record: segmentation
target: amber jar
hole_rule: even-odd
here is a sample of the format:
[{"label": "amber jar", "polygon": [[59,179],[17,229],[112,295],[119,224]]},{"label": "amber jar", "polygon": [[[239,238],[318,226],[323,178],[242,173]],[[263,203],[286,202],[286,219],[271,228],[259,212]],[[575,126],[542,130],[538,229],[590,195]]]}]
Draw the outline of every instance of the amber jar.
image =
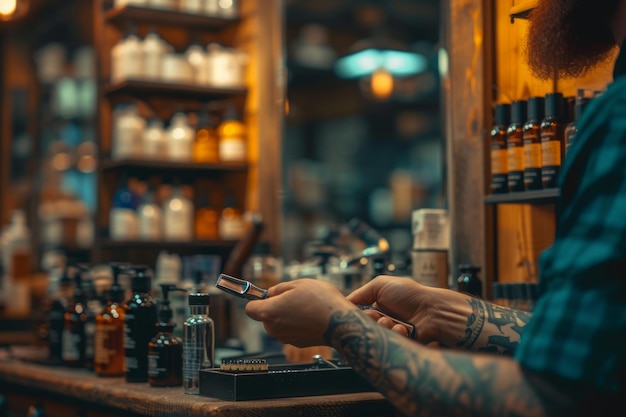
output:
[{"label": "amber jar", "polygon": [[511,123],[507,130],[507,177],[508,191],[514,192],[524,191],[524,154],[523,127],[527,117],[527,101],[523,100],[516,100],[511,105]]},{"label": "amber jar", "polygon": [[495,123],[491,130],[490,135],[491,171],[491,192],[495,194],[508,192],[508,186],[507,147],[506,143],[507,129],[510,123],[510,104],[500,103],[495,106]]},{"label": "amber jar", "polygon": [[159,323],[159,329],[157,335],[148,343],[148,381],[150,386],[157,387],[167,387],[182,386],[183,358],[183,343],[181,338],[173,335],[174,324]]},{"label": "amber jar", "polygon": [[532,97],[528,99],[528,118],[523,127],[524,163],[524,190],[537,190],[543,188],[541,177],[542,158],[541,157],[541,145],[540,126],[545,114],[545,101],[544,97]]}]

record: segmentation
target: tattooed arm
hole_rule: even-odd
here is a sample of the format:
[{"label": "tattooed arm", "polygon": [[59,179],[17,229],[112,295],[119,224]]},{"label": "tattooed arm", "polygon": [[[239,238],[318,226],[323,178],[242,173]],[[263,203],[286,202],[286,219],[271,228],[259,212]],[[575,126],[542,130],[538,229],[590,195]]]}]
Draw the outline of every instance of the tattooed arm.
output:
[{"label": "tattooed arm", "polygon": [[410,341],[406,338],[378,325],[356,310],[335,312],[331,317],[328,328],[324,335],[327,343],[335,348],[355,370],[365,378],[403,413],[408,416],[526,416],[573,415],[572,402],[562,384],[557,390],[557,384],[535,377],[526,376],[514,360],[507,357],[430,348]]},{"label": "tattooed arm", "polygon": [[[417,340],[425,344],[435,342],[443,346],[498,354],[512,355],[518,343],[520,334],[530,318],[530,313],[503,307],[454,291],[421,285],[410,279],[390,276],[379,276],[348,296],[349,300],[356,304],[375,304],[384,311],[403,320],[413,323],[417,329]],[[392,326],[384,318],[378,321],[387,328]],[[380,319],[374,312],[367,312],[373,319]]]}]

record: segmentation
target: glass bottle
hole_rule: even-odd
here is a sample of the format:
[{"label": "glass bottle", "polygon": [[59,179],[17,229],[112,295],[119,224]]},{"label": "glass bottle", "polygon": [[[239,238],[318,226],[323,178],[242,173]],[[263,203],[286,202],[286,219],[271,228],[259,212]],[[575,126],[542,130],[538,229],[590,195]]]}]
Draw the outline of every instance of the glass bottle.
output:
[{"label": "glass bottle", "polygon": [[222,162],[245,162],[246,156],[247,130],[239,115],[235,106],[230,103],[226,110],[224,119],[218,127],[219,147],[219,157]]},{"label": "glass bottle", "polygon": [[151,277],[148,272],[148,266],[131,266],[125,269],[134,274],[131,280],[132,296],[124,305],[124,326],[125,336],[124,340],[125,360],[125,376],[126,382],[148,382],[148,343],[156,335],[157,311],[157,303],[151,294]]},{"label": "glass bottle", "polygon": [[65,321],[65,315],[73,296],[73,292],[72,279],[69,274],[69,267],[66,266],[59,281],[59,290],[52,303],[48,316],[49,363],[55,365],[59,365],[63,363],[63,340]]},{"label": "glass bottle", "polygon": [[221,239],[228,240],[236,240],[241,238],[245,232],[245,226],[241,209],[236,203],[234,194],[232,192],[227,194],[224,202],[224,206],[221,212],[219,223],[219,235]]},{"label": "glass bottle", "polygon": [[511,104],[501,103],[495,106],[495,123],[490,133],[491,173],[491,191],[493,194],[504,193],[508,192],[507,177],[508,172],[507,163],[507,153],[506,142],[507,128],[510,123],[510,112]]},{"label": "glass bottle", "polygon": [[545,116],[545,101],[544,97],[532,97],[528,99],[528,119],[523,127],[524,161],[524,190],[535,190],[542,189],[541,172],[542,163],[540,130],[541,122]]},{"label": "glass bottle", "polygon": [[218,227],[220,215],[216,209],[209,203],[209,199],[206,194],[202,194],[199,205],[195,212],[195,235],[196,239],[200,239],[215,240],[219,239],[219,232]]},{"label": "glass bottle", "polygon": [[542,155],[542,162],[541,175],[543,188],[553,188],[557,187],[558,180],[564,151],[564,126],[563,122],[564,112],[564,99],[562,93],[551,93],[546,95],[545,106],[545,116],[541,123],[540,131]]},{"label": "glass bottle", "polygon": [[186,291],[169,284],[162,284],[161,287],[163,298],[160,304],[159,313],[159,319],[156,325],[157,329],[157,333],[150,341],[148,347],[148,381],[150,386],[157,387],[166,387],[181,386],[183,379],[183,342],[181,338],[174,335],[173,331],[176,325],[173,321],[173,313],[170,307],[169,293],[172,291]]},{"label": "glass bottle", "polygon": [[523,127],[527,117],[527,101],[523,100],[516,100],[511,105],[511,123],[507,130],[507,173],[508,192],[514,192],[524,191],[524,156]]},{"label": "glass bottle", "polygon": [[138,208],[138,236],[140,240],[149,241],[159,241],[162,237],[162,209],[154,200],[154,193],[152,190],[148,190],[144,196],[141,204]]},{"label": "glass bottle", "polygon": [[85,364],[85,350],[86,344],[85,327],[85,323],[87,319],[86,302],[82,287],[82,279],[80,271],[74,270],[73,277],[74,284],[73,297],[64,315],[64,325],[62,345],[63,348],[62,353],[63,365],[70,367],[83,367]]},{"label": "glass bottle", "polygon": [[182,185],[176,184],[172,189],[171,197],[165,202],[165,206],[163,212],[163,236],[165,241],[189,241],[193,240],[194,230],[194,210],[192,201],[184,195]]},{"label": "glass bottle", "polygon": [[564,135],[565,135],[565,148],[566,155],[569,150],[574,141],[575,137],[578,132],[577,124],[584,110],[587,106],[590,100],[590,99],[584,96],[584,90],[578,90],[576,98],[576,102],[574,110],[574,117],[572,121],[566,126]]},{"label": "glass bottle", "polygon": [[199,372],[200,370],[214,367],[215,353],[215,335],[214,322],[209,315],[209,309],[210,301],[208,293],[195,293],[188,295],[189,311],[189,315],[183,323],[183,384],[185,394],[199,394]]},{"label": "glass bottle", "polygon": [[478,297],[482,297],[482,283],[478,275],[481,269],[480,267],[467,264],[462,264],[464,265],[459,265],[460,274],[457,279],[458,287],[458,291]]},{"label": "glass bottle", "polygon": [[198,127],[196,131],[196,136],[193,145],[193,161],[197,163],[219,163],[219,139],[215,127],[211,122],[210,116],[207,109],[203,108],[200,112],[198,118]]},{"label": "glass bottle", "polygon": [[124,297],[124,290],[119,283],[119,276],[121,272],[121,265],[117,264],[111,264],[113,275],[113,282],[110,289],[107,292],[107,301],[104,309],[96,318],[95,343],[95,371],[98,376],[123,376],[125,371],[124,354],[124,325],[125,315],[123,303]]},{"label": "glass bottle", "polygon": [[192,162],[192,147],[195,136],[195,133],[193,129],[189,124],[187,115],[183,112],[179,110],[174,115],[167,130],[167,156],[169,161],[180,162]]}]

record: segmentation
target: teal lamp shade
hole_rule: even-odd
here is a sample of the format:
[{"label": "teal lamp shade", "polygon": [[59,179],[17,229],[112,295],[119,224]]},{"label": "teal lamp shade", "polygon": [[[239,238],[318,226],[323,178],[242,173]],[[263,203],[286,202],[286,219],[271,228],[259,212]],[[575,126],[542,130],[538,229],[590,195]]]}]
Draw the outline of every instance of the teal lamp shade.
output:
[{"label": "teal lamp shade", "polygon": [[423,72],[427,70],[428,64],[426,57],[415,52],[390,49],[366,48],[339,58],[335,64],[335,72],[339,77],[349,79],[359,78],[370,76],[377,70],[382,69],[394,76],[401,77],[415,75]]}]

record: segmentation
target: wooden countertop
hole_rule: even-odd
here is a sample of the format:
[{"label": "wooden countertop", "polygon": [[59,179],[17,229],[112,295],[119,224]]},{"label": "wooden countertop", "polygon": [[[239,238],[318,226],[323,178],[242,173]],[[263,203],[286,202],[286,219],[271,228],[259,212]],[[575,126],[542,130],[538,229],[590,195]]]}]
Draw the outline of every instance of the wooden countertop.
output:
[{"label": "wooden countertop", "polygon": [[201,396],[183,394],[182,387],[166,388],[151,387],[146,383],[126,383],[123,377],[111,378],[99,377],[86,369],[75,369],[34,364],[5,355],[0,360],[0,382],[16,388],[21,387],[37,390],[56,395],[68,401],[77,400],[90,405],[110,408],[121,413],[132,413],[148,417],[254,417],[269,416],[276,417],[313,416],[317,417],[372,416],[393,416],[399,414],[383,396],[377,393],[340,394],[334,395],[232,402]]}]

